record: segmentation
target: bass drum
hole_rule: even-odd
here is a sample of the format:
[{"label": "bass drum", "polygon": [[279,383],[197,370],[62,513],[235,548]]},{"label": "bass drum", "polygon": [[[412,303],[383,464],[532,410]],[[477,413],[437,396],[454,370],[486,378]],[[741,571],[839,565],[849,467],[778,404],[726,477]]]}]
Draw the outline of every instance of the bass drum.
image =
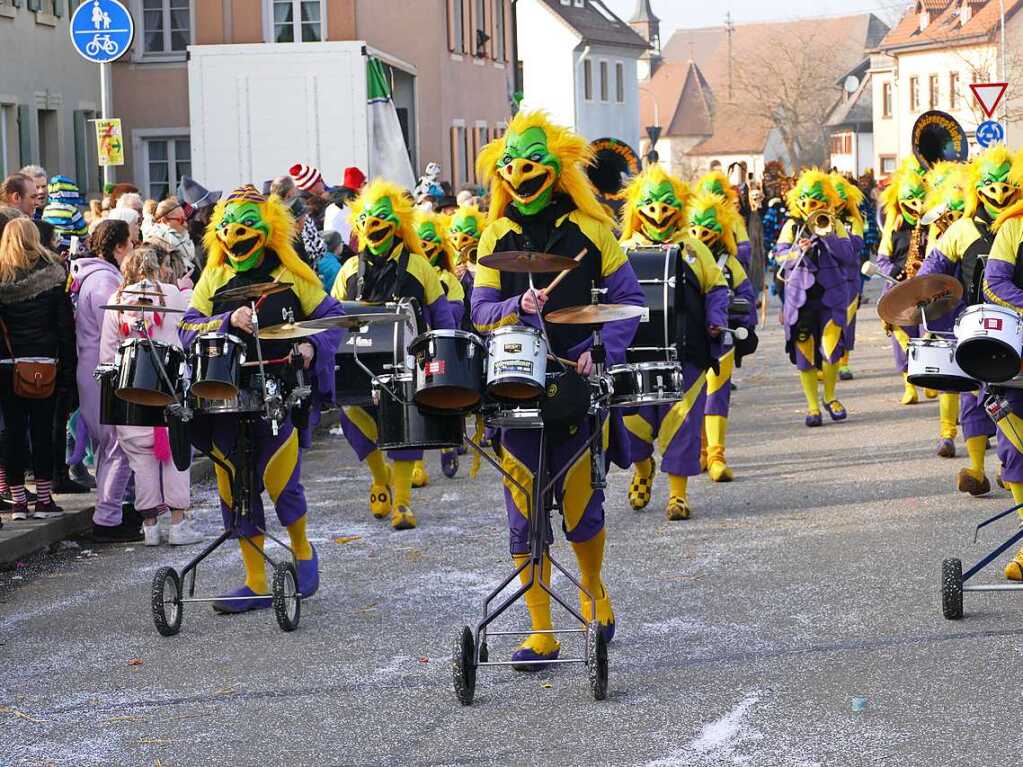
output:
[{"label": "bass drum", "polygon": [[[457,448],[462,445],[464,417],[460,415],[439,415],[420,411],[414,401],[415,382],[411,374],[399,377],[388,375],[379,377],[379,383],[373,385],[372,396],[376,411],[375,415],[378,429],[377,446],[383,450],[421,449],[428,450]],[[402,401],[395,399],[389,389],[394,391]]]},{"label": "bass drum", "polygon": [[383,304],[371,304],[353,301],[341,301],[344,315],[361,315],[387,313],[403,314],[404,320],[398,323],[376,323],[343,333],[336,354],[336,400],[339,405],[366,407],[372,405],[372,385],[370,377],[355,361],[355,349],[358,349],[359,361],[377,376],[393,375],[395,365],[411,372],[415,366],[415,358],[407,352],[409,344],[425,330],[418,320],[414,305],[407,301]]},{"label": "bass drum", "polygon": [[628,252],[628,257],[644,293],[646,311],[641,319],[631,346],[627,351],[627,361],[633,363],[668,360],[669,351],[676,348],[676,330],[674,320],[675,314],[677,246],[635,248]]}]

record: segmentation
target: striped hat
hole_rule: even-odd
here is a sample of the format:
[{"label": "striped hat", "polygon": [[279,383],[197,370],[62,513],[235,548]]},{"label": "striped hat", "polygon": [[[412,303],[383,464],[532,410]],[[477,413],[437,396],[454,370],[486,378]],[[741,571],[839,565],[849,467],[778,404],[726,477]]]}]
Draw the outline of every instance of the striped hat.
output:
[{"label": "striped hat", "polygon": [[65,176],[59,175],[55,175],[50,180],[48,186],[48,202],[54,202],[63,203],[74,206],[83,206],[85,202],[75,181]]},{"label": "striped hat", "polygon": [[319,182],[322,182],[322,177],[319,171],[313,166],[302,164],[295,164],[289,170],[289,174],[292,178],[297,188],[302,191],[308,191]]},{"label": "striped hat", "polygon": [[42,221],[51,224],[60,237],[64,247],[70,246],[70,240],[72,236],[84,237],[87,233],[87,226],[81,212],[77,206],[63,202],[56,202],[51,200],[44,209],[42,215]]},{"label": "striped hat", "polygon": [[266,202],[266,197],[259,192],[252,184],[247,184],[232,191],[226,199],[226,202],[241,201],[245,201],[257,203],[262,203]]}]

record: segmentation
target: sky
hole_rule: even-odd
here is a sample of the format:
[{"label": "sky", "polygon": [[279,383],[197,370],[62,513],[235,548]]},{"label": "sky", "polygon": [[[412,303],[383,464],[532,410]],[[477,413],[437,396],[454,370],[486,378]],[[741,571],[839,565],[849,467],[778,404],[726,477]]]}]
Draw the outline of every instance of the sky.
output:
[{"label": "sky", "polygon": [[[731,11],[735,23],[821,16],[838,16],[870,11],[876,13],[886,22],[891,23],[901,15],[901,10],[908,2],[901,0],[720,0],[716,2],[706,2],[702,0],[651,0],[652,8],[662,21],[662,40],[666,40],[674,29],[682,27],[698,27],[722,25],[726,11]],[[618,15],[628,21],[636,7],[638,0],[603,0]]]}]

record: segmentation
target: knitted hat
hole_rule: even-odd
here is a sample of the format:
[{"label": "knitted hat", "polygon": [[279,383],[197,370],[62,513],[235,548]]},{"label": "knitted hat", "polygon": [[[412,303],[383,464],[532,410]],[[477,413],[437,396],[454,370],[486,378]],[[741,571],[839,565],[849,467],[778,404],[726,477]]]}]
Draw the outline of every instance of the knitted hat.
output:
[{"label": "knitted hat", "polygon": [[65,176],[59,175],[55,175],[50,180],[48,186],[48,202],[55,202],[64,203],[74,206],[83,206],[85,202],[75,181]]},{"label": "knitted hat", "polygon": [[360,190],[365,183],[366,177],[358,167],[351,166],[345,169],[344,173],[342,186],[349,189],[356,191]]},{"label": "knitted hat", "polygon": [[63,245],[68,248],[72,236],[84,237],[87,233],[87,225],[79,209],[76,205],[60,202],[51,201],[46,206],[43,211],[41,220],[52,225],[60,237]]},{"label": "knitted hat", "polygon": [[295,164],[289,170],[289,174],[294,181],[297,188],[302,191],[308,191],[319,182],[322,182],[322,177],[319,171],[315,167],[303,164]]}]

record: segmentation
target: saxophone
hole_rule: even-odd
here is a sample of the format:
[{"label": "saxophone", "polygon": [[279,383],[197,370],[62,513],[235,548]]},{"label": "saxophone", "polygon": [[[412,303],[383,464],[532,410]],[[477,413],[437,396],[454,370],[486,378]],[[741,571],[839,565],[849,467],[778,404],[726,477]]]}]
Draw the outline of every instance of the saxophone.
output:
[{"label": "saxophone", "polygon": [[903,270],[903,280],[907,281],[915,277],[923,262],[922,243],[923,230],[919,220],[912,232],[909,249]]}]

